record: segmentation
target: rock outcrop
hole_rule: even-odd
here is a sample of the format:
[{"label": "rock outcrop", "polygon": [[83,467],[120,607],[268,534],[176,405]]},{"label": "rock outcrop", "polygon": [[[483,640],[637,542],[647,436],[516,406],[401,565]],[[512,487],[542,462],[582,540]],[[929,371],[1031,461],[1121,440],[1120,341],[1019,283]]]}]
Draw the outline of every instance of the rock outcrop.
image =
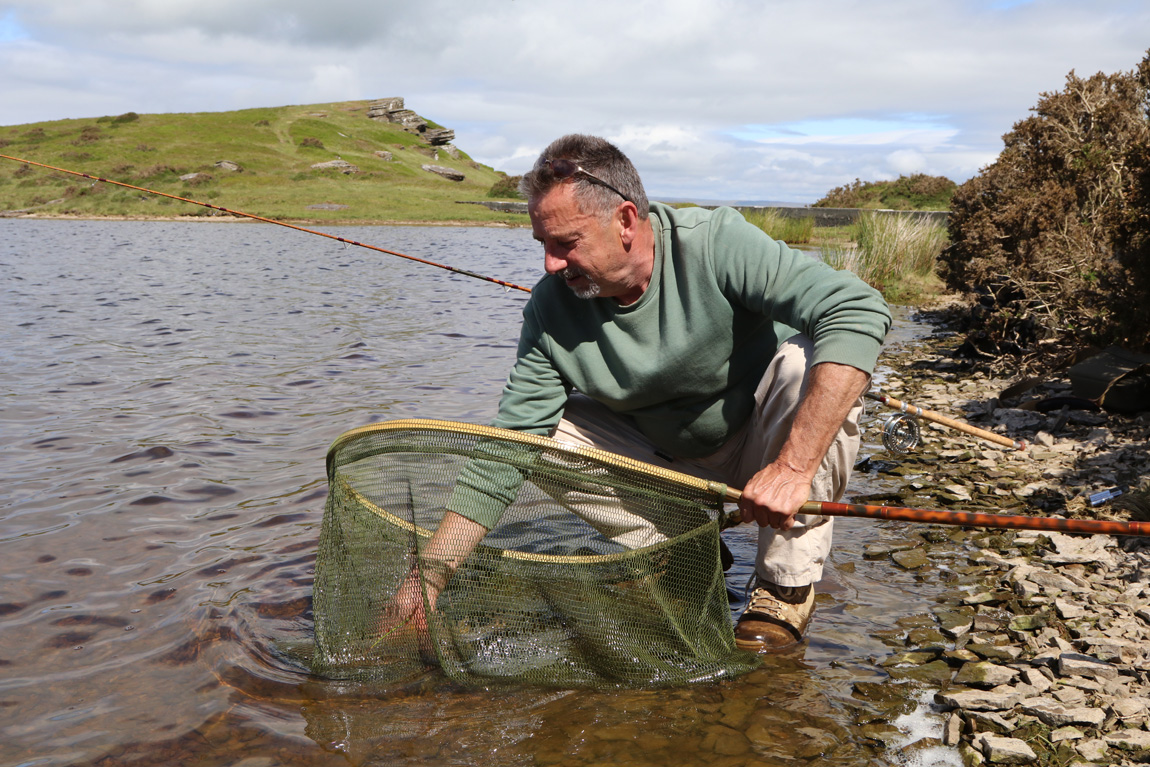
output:
[{"label": "rock outcrop", "polygon": [[454,140],[454,130],[444,128],[431,128],[425,119],[412,110],[405,109],[403,97],[392,97],[378,100],[371,103],[367,112],[368,118],[401,125],[407,131],[421,135],[431,146],[445,146]]}]

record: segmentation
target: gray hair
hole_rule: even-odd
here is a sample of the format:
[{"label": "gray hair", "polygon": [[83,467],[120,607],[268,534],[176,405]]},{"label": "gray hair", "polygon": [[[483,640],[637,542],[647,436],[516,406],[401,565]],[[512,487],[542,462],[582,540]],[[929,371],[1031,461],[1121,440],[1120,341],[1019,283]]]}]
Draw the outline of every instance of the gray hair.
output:
[{"label": "gray hair", "polygon": [[[614,145],[602,138],[580,134],[569,134],[555,140],[541,153],[532,170],[525,174],[520,183],[520,192],[531,202],[539,199],[565,180],[556,176],[548,164],[548,160],[565,159],[573,161],[587,172],[618,190],[635,204],[640,220],[647,220],[649,213],[649,204],[641,179],[631,161]],[[620,197],[615,191],[578,172],[569,179],[575,186],[575,196],[583,212],[607,221],[620,204]]]}]

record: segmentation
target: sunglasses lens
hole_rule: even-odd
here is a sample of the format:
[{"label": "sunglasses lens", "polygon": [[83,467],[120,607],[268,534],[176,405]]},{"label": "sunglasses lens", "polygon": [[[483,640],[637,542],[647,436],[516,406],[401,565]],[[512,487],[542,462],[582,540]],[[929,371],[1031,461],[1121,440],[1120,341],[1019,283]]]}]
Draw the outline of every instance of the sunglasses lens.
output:
[{"label": "sunglasses lens", "polygon": [[572,161],[567,159],[555,159],[547,161],[552,171],[557,178],[564,179],[569,178],[575,174],[578,169],[578,165]]}]

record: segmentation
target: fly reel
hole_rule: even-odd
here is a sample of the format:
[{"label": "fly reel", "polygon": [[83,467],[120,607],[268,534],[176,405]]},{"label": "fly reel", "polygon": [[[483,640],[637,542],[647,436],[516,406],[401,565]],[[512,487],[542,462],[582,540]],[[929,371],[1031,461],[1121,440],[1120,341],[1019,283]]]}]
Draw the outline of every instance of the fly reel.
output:
[{"label": "fly reel", "polygon": [[907,413],[894,413],[884,419],[881,437],[882,443],[885,449],[893,453],[906,454],[910,452],[921,443],[921,430],[917,419]]}]

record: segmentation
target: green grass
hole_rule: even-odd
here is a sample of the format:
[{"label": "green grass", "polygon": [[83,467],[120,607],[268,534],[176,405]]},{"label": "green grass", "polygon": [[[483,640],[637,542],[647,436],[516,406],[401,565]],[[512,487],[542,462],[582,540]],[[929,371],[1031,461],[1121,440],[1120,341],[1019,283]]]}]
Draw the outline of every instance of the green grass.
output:
[{"label": "green grass", "polygon": [[862,214],[854,226],[854,242],[850,244],[823,244],[822,251],[824,261],[837,269],[849,269],[869,284],[881,291],[890,303],[916,304],[939,294],[943,287],[935,271],[938,255],[947,243],[947,229],[942,225],[909,215],[872,214]]},{"label": "green grass", "polygon": [[[279,220],[368,223],[407,222],[526,223],[524,215],[490,211],[482,206],[457,203],[482,200],[501,174],[463,154],[455,160],[440,148],[438,159],[432,159],[420,137],[392,124],[367,119],[368,101],[359,101],[210,113],[141,115],[67,120],[0,127],[0,154],[31,160]],[[156,217],[217,215],[212,210],[7,160],[0,160],[0,210],[34,209],[40,215]],[[434,164],[460,170],[467,178],[455,183],[420,169],[421,164]],[[311,165],[339,158],[358,166],[360,174],[311,169]],[[178,177],[194,172],[207,173],[212,179],[191,185]],[[236,162],[244,169],[237,174],[214,166],[221,159]],[[317,210],[307,207],[318,204],[347,205],[343,210]],[[391,151],[392,163],[374,154],[378,151]]]},{"label": "green grass", "polygon": [[807,244],[811,242],[814,229],[814,219],[810,217],[794,218],[784,215],[773,209],[743,211],[747,221],[762,229],[765,233],[773,239],[780,240],[790,245]]}]

